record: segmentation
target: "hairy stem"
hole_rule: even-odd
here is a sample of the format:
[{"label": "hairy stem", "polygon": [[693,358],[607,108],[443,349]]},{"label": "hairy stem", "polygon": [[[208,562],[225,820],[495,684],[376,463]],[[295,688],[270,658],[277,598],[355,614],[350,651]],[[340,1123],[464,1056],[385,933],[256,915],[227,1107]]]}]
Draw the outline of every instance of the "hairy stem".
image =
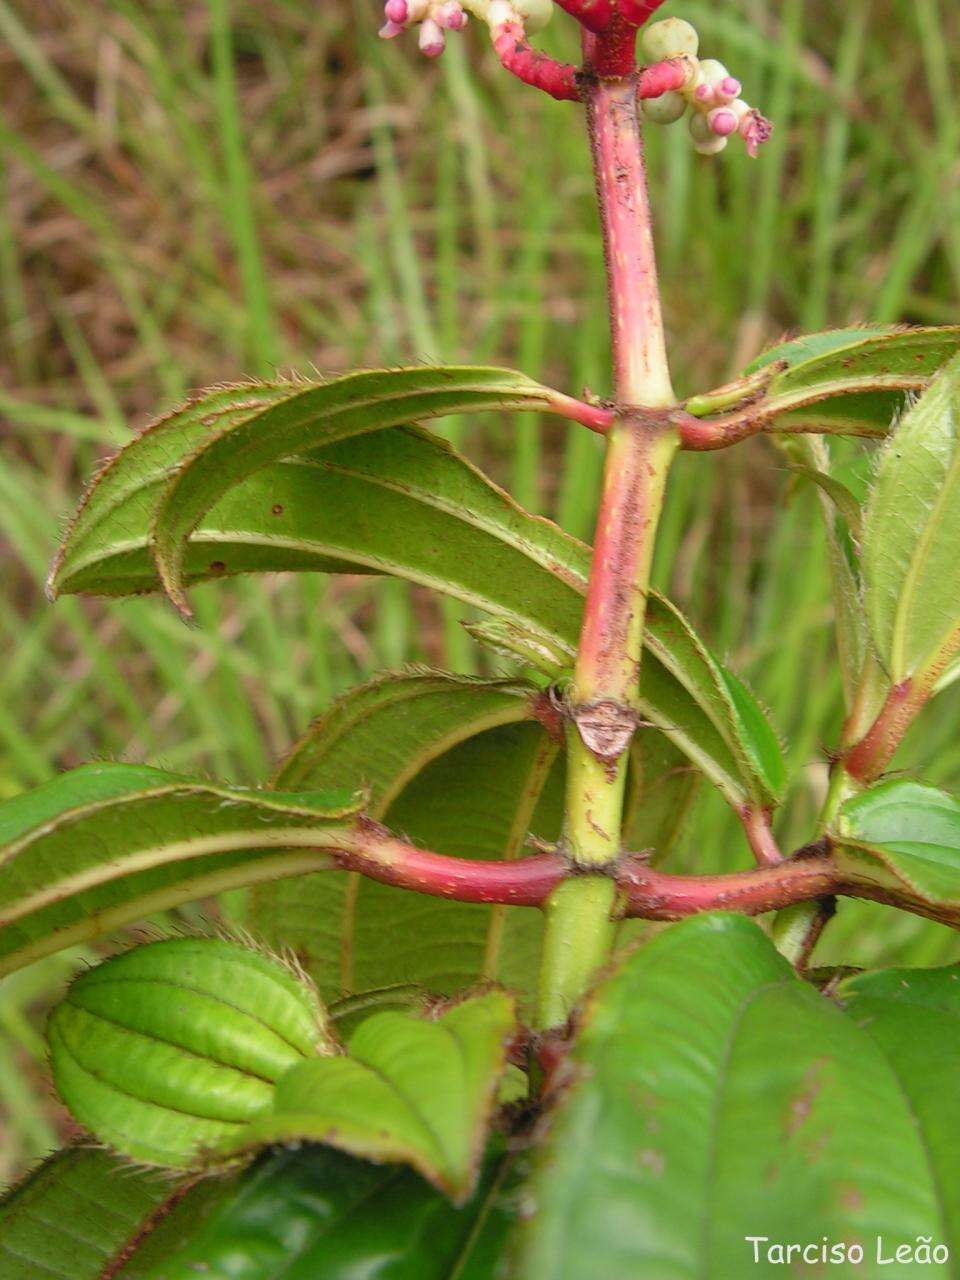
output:
[{"label": "hairy stem", "polygon": [[542,1029],[563,1023],[613,946],[615,886],[607,874],[619,858],[628,754],[637,721],[638,681],[650,565],[667,472],[679,440],[671,415],[648,412],[675,401],[667,364],[634,75],[611,80],[591,76],[596,42],[586,37],[587,69],[583,86],[604,244],[618,418],[610,429],[602,494],[582,631],[568,707],[569,714],[564,852],[578,868],[597,868],[597,874],[576,876],[553,894],[548,905],[538,1017]]}]

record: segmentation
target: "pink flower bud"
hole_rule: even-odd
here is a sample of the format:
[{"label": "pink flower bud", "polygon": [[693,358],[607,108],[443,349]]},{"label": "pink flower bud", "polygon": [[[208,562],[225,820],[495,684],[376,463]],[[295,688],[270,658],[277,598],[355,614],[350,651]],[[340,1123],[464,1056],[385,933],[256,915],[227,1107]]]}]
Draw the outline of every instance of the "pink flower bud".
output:
[{"label": "pink flower bud", "polygon": [[408,21],[409,15],[409,9],[407,0],[386,0],[384,11],[388,22],[402,26]]},{"label": "pink flower bud", "polygon": [[727,107],[718,107],[709,113],[708,120],[711,130],[717,137],[728,137],[737,131],[739,124],[737,115]]},{"label": "pink flower bud", "polygon": [[713,97],[713,90],[711,85],[704,83],[698,86],[695,91],[695,97],[701,103],[706,104],[712,101]]},{"label": "pink flower bud", "polygon": [[453,31],[463,30],[468,24],[468,17],[459,0],[447,0],[434,14],[435,19],[442,28]]},{"label": "pink flower bud", "polygon": [[734,77],[728,76],[723,79],[717,87],[719,93],[725,101],[731,101],[739,97],[742,89],[741,83]]},{"label": "pink flower bud", "polygon": [[444,51],[446,42],[443,30],[433,18],[426,18],[420,27],[419,46],[423,54],[431,58],[440,56]]},{"label": "pink flower bud", "polygon": [[391,39],[403,33],[404,28],[392,21],[388,20],[380,29],[378,35],[383,39]]}]

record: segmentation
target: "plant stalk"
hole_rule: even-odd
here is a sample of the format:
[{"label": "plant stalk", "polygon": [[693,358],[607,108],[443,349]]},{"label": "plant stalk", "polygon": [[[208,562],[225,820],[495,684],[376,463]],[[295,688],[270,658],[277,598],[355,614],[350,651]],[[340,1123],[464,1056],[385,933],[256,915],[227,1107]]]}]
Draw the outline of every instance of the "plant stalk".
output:
[{"label": "plant stalk", "polygon": [[651,412],[675,402],[667,363],[634,74],[606,80],[592,77],[597,41],[585,37],[586,75],[582,82],[603,236],[609,302],[617,418],[609,431],[606,462],[589,585],[574,677],[568,699],[567,784],[563,852],[580,869],[597,867],[599,874],[575,876],[553,893],[547,905],[538,1020],[543,1030],[563,1023],[612,949],[616,927],[613,917],[617,887],[608,873],[620,857],[624,799],[630,746],[638,719],[639,674],[650,567],[669,465],[679,441],[671,414]]}]

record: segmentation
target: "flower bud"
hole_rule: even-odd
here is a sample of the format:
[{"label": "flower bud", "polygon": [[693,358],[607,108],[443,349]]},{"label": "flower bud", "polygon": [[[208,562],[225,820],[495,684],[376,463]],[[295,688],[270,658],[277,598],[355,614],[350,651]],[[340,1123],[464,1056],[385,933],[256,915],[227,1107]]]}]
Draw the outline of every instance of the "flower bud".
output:
[{"label": "flower bud", "polygon": [[690,23],[678,18],[669,18],[650,25],[643,29],[641,40],[644,56],[652,62],[657,62],[684,55],[696,56],[699,48],[699,37],[695,29]]},{"label": "flower bud", "polygon": [[717,107],[708,114],[707,119],[710,128],[714,135],[725,138],[737,132],[740,122],[738,116],[727,107]]},{"label": "flower bud", "polygon": [[433,18],[426,18],[420,27],[419,46],[422,53],[429,57],[437,57],[443,53],[446,45],[446,40],[443,29]]},{"label": "flower bud", "polygon": [[409,10],[407,0],[387,0],[384,8],[385,16],[388,22],[401,26],[407,22],[409,17]]},{"label": "flower bud", "polygon": [[708,118],[698,113],[694,113],[691,117],[689,125],[695,148],[700,155],[716,155],[727,146],[728,138],[716,135],[712,129]]},{"label": "flower bud", "polygon": [[687,108],[687,102],[682,93],[670,91],[656,98],[644,99],[642,103],[642,109],[644,116],[652,122],[663,125],[671,124],[681,119]]},{"label": "flower bud", "polygon": [[724,64],[715,59],[704,59],[699,64],[699,83],[708,85],[712,87],[719,85],[730,77]]},{"label": "flower bud", "polygon": [[271,1107],[275,1081],[291,1066],[334,1047],[321,1003],[309,982],[279,961],[240,944],[215,938],[176,938],[138,947],[79,975],[49,1018],[48,1035],[53,1078],[61,1097],[76,1119],[107,1145],[143,1164],[191,1168]]}]

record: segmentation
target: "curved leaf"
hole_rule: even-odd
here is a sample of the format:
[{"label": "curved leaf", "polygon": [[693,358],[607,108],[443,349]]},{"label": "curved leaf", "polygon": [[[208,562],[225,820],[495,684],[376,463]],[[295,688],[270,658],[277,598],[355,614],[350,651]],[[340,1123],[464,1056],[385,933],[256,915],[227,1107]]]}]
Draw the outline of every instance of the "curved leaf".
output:
[{"label": "curved leaf", "polygon": [[866,605],[875,646],[893,684],[930,671],[937,675],[960,643],[960,357],[956,356],[914,407],[905,415],[881,456],[874,487],[867,506],[862,553]]},{"label": "curved leaf", "polygon": [[[189,536],[207,512],[237,484],[272,463],[319,446],[404,423],[477,410],[540,409],[550,407],[547,390],[523,375],[497,369],[462,367],[422,368],[359,372],[318,386],[291,384],[286,397],[222,427],[179,465],[166,487],[154,512],[153,551],[167,592],[183,611],[188,610],[183,591],[183,560]],[[126,464],[122,454],[115,464],[119,469]]]},{"label": "curved leaf", "polygon": [[460,1204],[469,1197],[475,1184],[499,1081],[504,1071],[507,1043],[516,1026],[514,1001],[505,992],[493,991],[464,1000],[431,1019],[391,1011],[373,1014],[359,1026],[350,1039],[347,1056],[311,1059],[294,1066],[277,1081],[272,1110],[252,1121],[216,1151],[241,1152],[267,1144],[313,1141],[331,1145],[354,1155],[380,1162],[409,1164]]},{"label": "curved leaf", "polygon": [[747,1276],[755,1269],[751,1236],[777,1242],[830,1240],[874,1244],[879,1235],[889,1253],[923,1235],[944,1240],[945,1221],[929,1159],[895,1074],[876,1044],[835,1005],[799,979],[756,924],[738,917],[708,914],[672,927],[632,954],[593,997],[572,1055],[570,1083],[561,1097],[533,1178],[515,1275],[526,1280],[607,1280],[611,1276],[650,1276],[662,1280]]},{"label": "curved leaf", "polygon": [[836,991],[849,1016],[876,1042],[892,1066],[928,1153],[951,1242],[960,1239],[960,1095],[955,1085],[960,1073],[960,965],[943,968],[887,970],[856,975],[843,981]]},{"label": "curved leaf", "polygon": [[70,945],[95,938],[160,909],[273,875],[290,875],[323,867],[326,857],[318,850],[362,804],[362,799],[349,791],[316,790],[297,795],[212,786],[150,768],[125,765],[88,765],[0,805],[0,975]]},{"label": "curved leaf", "polygon": [[[260,569],[387,572],[435,588],[486,611],[508,626],[497,637],[500,647],[515,645],[524,634],[540,652],[563,654],[573,662],[589,568],[589,549],[546,520],[529,515],[445,444],[416,429],[393,428],[336,444],[263,469],[239,485],[206,516],[190,542],[186,573],[189,581]],[[753,761],[769,756],[772,733],[765,743],[744,743],[741,723],[735,716],[715,733],[710,722],[730,713],[729,698],[702,669],[702,657],[690,666],[690,647],[703,649],[675,609],[651,596],[646,640],[651,660],[643,677],[644,712],[715,779],[735,805],[772,792],[767,778],[756,776]],[[54,576],[58,590],[118,593],[156,589],[158,582],[149,553],[150,524],[159,495],[156,487],[119,498],[95,520],[81,512]],[[662,656],[671,658],[674,671],[653,669]],[[682,682],[691,669],[698,674],[688,689]],[[674,640],[683,650],[672,655]]]},{"label": "curved leaf", "polygon": [[896,779],[879,784],[848,800],[841,808],[835,838],[841,846],[838,857],[853,859],[861,876],[866,868],[874,872],[878,884],[899,883],[932,904],[954,905],[960,902],[960,801],[933,786],[904,779]]},{"label": "curved leaf", "polygon": [[797,336],[775,344],[764,351],[749,364],[744,371],[746,376],[774,363],[782,363],[788,368],[831,354],[840,349],[855,345],[870,338],[894,334],[904,331],[893,325],[865,325],[824,331]]},{"label": "curved leaf", "polygon": [[[343,696],[312,728],[284,762],[275,781],[283,789],[338,787],[359,777],[368,789],[370,814],[428,848],[463,857],[522,857],[528,831],[548,841],[557,839],[562,811],[563,775],[558,744],[535,717],[544,698],[535,688],[516,681],[483,682],[429,671],[382,678]],[[249,925],[275,944],[292,946],[327,998],[401,982],[414,982],[434,991],[452,994],[480,976],[500,981],[523,994],[531,990],[539,953],[541,922],[539,912],[439,901],[413,895],[351,874],[323,874],[295,882],[262,884],[251,897]]]},{"label": "curved leaf", "polygon": [[491,1280],[516,1211],[513,1166],[509,1156],[488,1160],[478,1188],[470,1203],[459,1208],[410,1170],[361,1162],[329,1148],[306,1146],[262,1159],[239,1183],[236,1194],[224,1196],[217,1208],[181,1247],[171,1249],[160,1228],[157,1239],[148,1236],[134,1258],[117,1275],[116,1280],[286,1280],[358,1280],[359,1276],[395,1280]]}]

